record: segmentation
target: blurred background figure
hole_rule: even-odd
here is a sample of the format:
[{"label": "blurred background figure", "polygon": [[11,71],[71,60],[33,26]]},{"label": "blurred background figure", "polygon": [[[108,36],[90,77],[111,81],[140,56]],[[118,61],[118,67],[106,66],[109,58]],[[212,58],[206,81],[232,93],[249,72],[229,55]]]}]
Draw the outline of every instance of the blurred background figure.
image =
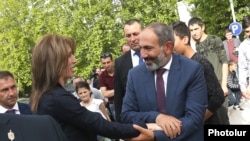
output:
[{"label": "blurred background figure", "polygon": [[229,90],[228,98],[229,100],[229,106],[232,106],[233,104],[233,109],[237,110],[235,109],[243,110],[243,109],[240,105],[240,103],[242,95],[240,89],[240,87],[237,75],[236,74],[237,64],[234,60],[230,60],[228,63],[228,68],[229,70],[227,83]]},{"label": "blurred background figure", "polygon": [[233,37],[233,34],[231,30],[230,29],[226,29],[225,31],[225,35],[226,39],[223,41],[224,49],[225,49],[228,61],[231,60],[235,61],[233,62],[238,62],[238,48],[241,42],[239,38],[237,38]]},{"label": "blurred background figure", "polygon": [[[109,121],[111,121],[110,117],[109,116],[108,112],[106,108],[105,103],[103,100],[94,98],[93,99],[92,94],[93,94],[88,83],[83,81],[79,81],[81,82],[76,83],[76,87],[75,87],[77,95],[78,95],[81,101],[80,104],[81,106],[85,107],[89,110],[93,112],[96,112],[101,114],[103,118],[104,118]],[[111,139],[105,137],[99,136],[98,137],[98,141],[110,141]]]},{"label": "blurred background figure", "polygon": [[99,79],[99,84],[102,95],[108,100],[107,103],[106,107],[107,107],[110,113],[110,117],[112,121],[115,121],[115,113],[114,96],[114,77],[115,73],[114,68],[114,64],[112,54],[108,52],[105,52],[101,54],[100,59],[102,66],[104,69],[104,71],[100,74]]},{"label": "blurred background figure", "polygon": [[91,80],[91,84],[90,85],[95,88],[100,89],[99,84],[98,78],[101,73],[101,68],[97,67],[98,68],[94,67],[93,70],[93,72]]},{"label": "blurred background figure", "polygon": [[249,80],[250,72],[250,36],[250,15],[246,16],[245,16],[242,21],[242,27],[244,31],[246,37],[242,43],[240,44],[239,49],[238,63],[239,71],[239,81],[240,87],[242,94],[243,97],[247,99],[250,99],[250,95],[249,82],[246,80]]},{"label": "blurred background figure", "polygon": [[110,119],[107,111],[103,100],[99,99],[98,99],[91,97],[92,93],[89,84],[86,82],[82,81],[77,83],[75,89],[76,87],[76,92],[80,99],[81,100],[80,105],[85,107],[89,110],[91,111],[100,113],[103,117],[109,121],[111,121]]},{"label": "blurred background figure", "polygon": [[83,82],[85,80],[81,77],[76,76],[76,77],[73,78],[72,83],[75,91],[72,93],[79,101],[81,101],[79,96],[78,95],[76,91],[76,84],[80,82]]},{"label": "blurred background figure", "polygon": [[123,54],[128,51],[130,50],[130,46],[129,45],[125,43],[125,45],[124,43],[121,47],[121,50],[122,54]]},{"label": "blurred background figure", "polygon": [[[79,96],[78,95],[76,91],[76,87],[77,83],[82,82],[86,82],[84,78],[79,76],[75,76],[77,77],[74,77],[72,81],[73,81],[73,85],[75,90],[72,94],[80,101],[81,101]],[[104,96],[102,95],[101,91],[91,86],[90,85],[90,89],[92,93],[91,97],[92,96],[94,98],[104,100]],[[88,82],[87,84],[89,84]]]}]

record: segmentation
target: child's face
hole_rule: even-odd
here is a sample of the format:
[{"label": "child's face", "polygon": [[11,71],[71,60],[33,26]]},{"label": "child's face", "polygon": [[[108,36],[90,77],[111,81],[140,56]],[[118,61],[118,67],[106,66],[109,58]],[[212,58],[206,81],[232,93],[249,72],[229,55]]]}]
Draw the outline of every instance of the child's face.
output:
[{"label": "child's face", "polygon": [[229,32],[225,34],[225,37],[229,40],[231,40],[233,36],[232,32]]},{"label": "child's face", "polygon": [[236,63],[235,63],[231,65],[231,69],[234,71],[235,71],[237,67]]},{"label": "child's face", "polygon": [[78,93],[77,93],[81,100],[82,101],[84,102],[89,100],[90,98],[91,91],[86,88],[82,87],[84,88],[79,88],[78,91]]}]

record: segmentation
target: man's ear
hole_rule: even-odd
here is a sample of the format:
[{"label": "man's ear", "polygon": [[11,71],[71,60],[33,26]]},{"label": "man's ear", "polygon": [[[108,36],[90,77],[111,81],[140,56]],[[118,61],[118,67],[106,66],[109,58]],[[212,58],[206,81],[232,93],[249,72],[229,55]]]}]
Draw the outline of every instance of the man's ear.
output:
[{"label": "man's ear", "polygon": [[174,43],[170,41],[167,41],[164,45],[164,47],[165,45],[167,50],[171,50],[172,51],[174,47]]},{"label": "man's ear", "polygon": [[204,33],[205,31],[205,25],[202,25],[201,28]]},{"label": "man's ear", "polygon": [[183,41],[185,45],[188,44],[189,40],[188,36],[184,36]]}]

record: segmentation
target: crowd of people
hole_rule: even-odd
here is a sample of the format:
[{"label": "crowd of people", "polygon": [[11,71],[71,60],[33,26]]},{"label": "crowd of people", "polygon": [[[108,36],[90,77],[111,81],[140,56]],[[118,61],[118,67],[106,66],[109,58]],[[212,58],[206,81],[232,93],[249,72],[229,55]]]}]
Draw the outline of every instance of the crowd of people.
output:
[{"label": "crowd of people", "polygon": [[[250,99],[249,79],[250,71],[250,50],[246,47],[250,47],[250,16],[245,16],[242,21],[242,25],[246,38],[241,42],[239,38],[234,37],[230,29],[225,29],[225,41],[215,35],[205,33],[205,25],[201,18],[195,17],[191,18],[187,24],[178,20],[169,25],[155,21],[144,27],[141,21],[134,19],[127,20],[124,25],[124,34],[126,41],[121,47],[121,56],[114,58],[110,52],[103,52],[100,56],[101,69],[97,68],[93,70],[94,74],[92,79],[85,79],[74,74],[74,68],[77,61],[74,55],[76,45],[73,38],[55,34],[44,35],[36,44],[32,53],[32,90],[29,104],[17,102],[18,96],[17,84],[12,73],[8,71],[0,71],[0,113],[26,115],[48,115],[53,118],[53,123],[62,130],[61,140],[87,141],[128,140],[132,141],[143,140],[149,140],[166,141],[171,140],[200,141],[204,140],[203,125],[230,125],[228,113],[228,107],[233,106],[234,110],[245,111],[241,106],[242,99]],[[70,92],[65,89],[65,84],[71,78],[75,92]]]}]

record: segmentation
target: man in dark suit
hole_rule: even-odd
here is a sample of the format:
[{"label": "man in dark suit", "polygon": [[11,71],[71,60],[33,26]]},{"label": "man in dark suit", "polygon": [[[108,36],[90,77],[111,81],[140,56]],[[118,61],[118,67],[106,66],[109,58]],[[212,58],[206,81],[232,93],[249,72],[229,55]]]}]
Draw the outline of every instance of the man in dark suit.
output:
[{"label": "man in dark suit", "polygon": [[114,85],[114,99],[115,109],[116,121],[120,122],[120,115],[122,107],[123,98],[125,94],[126,90],[126,86],[127,80],[128,71],[139,64],[139,56],[136,55],[136,53],[140,52],[139,41],[139,36],[143,28],[142,24],[139,20],[133,19],[126,21],[124,28],[124,32],[127,43],[130,47],[131,49],[115,60],[115,66]]},{"label": "man in dark suit", "polygon": [[[203,67],[198,63],[181,55],[175,54],[172,51],[174,44],[174,40],[172,30],[170,27],[162,23],[152,23],[141,32],[140,37],[141,55],[145,62],[145,63],[134,68],[129,71],[126,90],[122,107],[121,121],[125,123],[132,123],[135,121],[141,120],[147,123],[153,123],[151,129],[157,129],[160,131],[154,131],[154,134],[157,141],[172,141],[176,140],[195,141],[204,141],[203,132],[203,121],[205,112],[207,105],[207,91]],[[164,73],[160,75],[158,74],[162,69],[166,69]],[[163,87],[157,87],[161,85]]]},{"label": "man in dark suit", "polygon": [[26,115],[6,114],[0,114],[0,140],[3,141],[67,141],[67,139],[62,130],[56,121],[51,117],[47,115],[42,116],[40,115]]},{"label": "man in dark suit", "polygon": [[0,113],[6,113],[23,114],[32,114],[31,110],[28,104],[23,103],[19,103],[17,102],[18,96],[18,91],[17,84],[14,78],[13,74],[8,71],[0,71]]}]

